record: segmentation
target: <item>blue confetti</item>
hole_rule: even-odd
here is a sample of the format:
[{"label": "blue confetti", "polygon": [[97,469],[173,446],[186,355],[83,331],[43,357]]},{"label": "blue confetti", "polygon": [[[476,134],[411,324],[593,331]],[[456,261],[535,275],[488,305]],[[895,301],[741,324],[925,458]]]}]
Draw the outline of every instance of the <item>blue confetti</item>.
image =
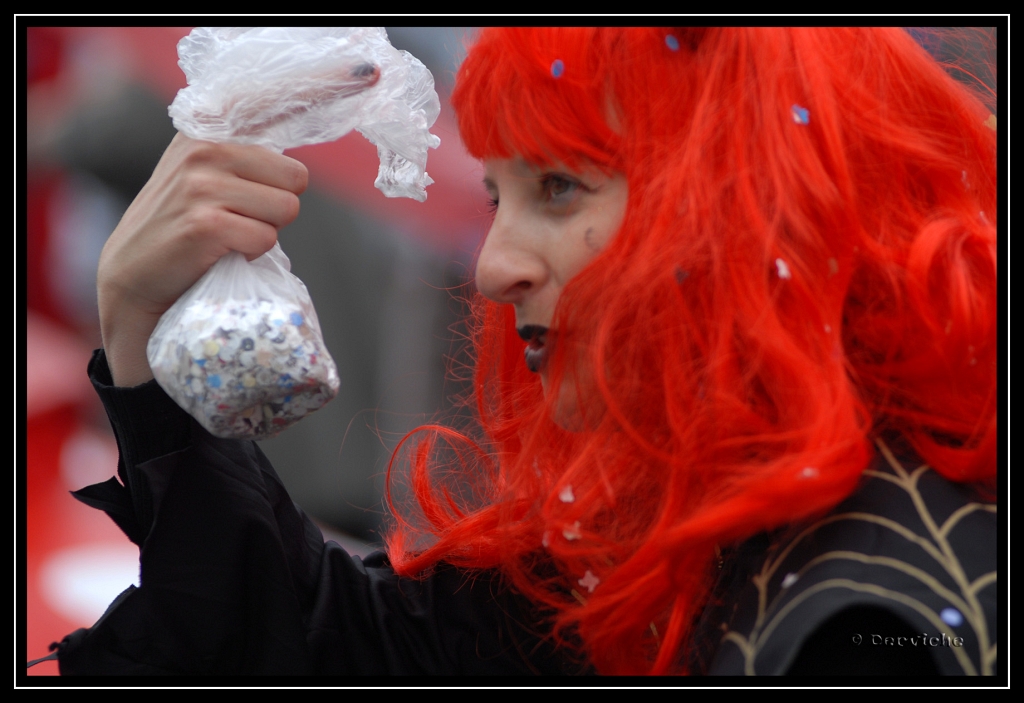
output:
[{"label": "blue confetti", "polygon": [[201,367],[205,366],[207,360],[205,358],[203,359],[194,359],[194,362]]},{"label": "blue confetti", "polygon": [[796,104],[795,104],[791,107],[791,112],[793,120],[796,124],[805,125],[809,124],[809,110]]},{"label": "blue confetti", "polygon": [[963,622],[963,615],[956,609],[951,607],[947,607],[940,612],[940,617],[944,622],[952,627],[959,627]]},{"label": "blue confetti", "polygon": [[290,319],[293,325],[299,326],[302,325],[304,321],[303,317],[300,313],[296,312],[291,312]]},{"label": "blue confetti", "polygon": [[560,59],[556,59],[551,66],[551,73],[556,79],[561,77],[564,72],[564,62]]},{"label": "blue confetti", "polygon": [[207,384],[212,388],[219,388],[221,385],[221,379],[219,375],[214,374],[207,377]]},{"label": "blue confetti", "polygon": [[674,52],[679,50],[679,42],[677,38],[673,35],[670,34],[665,37],[665,42],[667,46],[670,50]]}]

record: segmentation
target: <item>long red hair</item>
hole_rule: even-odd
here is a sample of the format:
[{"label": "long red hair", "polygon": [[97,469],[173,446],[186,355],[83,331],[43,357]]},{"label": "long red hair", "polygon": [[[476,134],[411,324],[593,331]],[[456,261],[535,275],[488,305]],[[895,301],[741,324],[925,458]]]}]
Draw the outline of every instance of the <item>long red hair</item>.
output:
[{"label": "long red hair", "polygon": [[571,378],[581,408],[588,408],[584,430],[568,431],[553,420],[554,390],[545,401],[537,376],[527,371],[511,308],[475,298],[471,327],[477,431],[425,427],[405,439],[391,463],[409,460],[416,510],[403,510],[387,544],[398,571],[415,576],[441,560],[463,567],[495,569],[550,617],[552,637],[579,645],[601,674],[680,673],[692,642],[691,623],[708,600],[716,548],[826,511],[851,494],[873,456],[871,440],[878,432],[898,433],[935,469],[954,482],[993,482],[996,468],[996,132],[986,102],[952,78],[904,30],[889,28],[512,28],[483,31],[460,69],[452,99],[468,151],[480,159],[518,155],[538,164],[590,165],[625,174],[630,192],[625,221],[611,244],[563,292],[552,327],[559,330],[559,345],[550,363],[553,388]]}]

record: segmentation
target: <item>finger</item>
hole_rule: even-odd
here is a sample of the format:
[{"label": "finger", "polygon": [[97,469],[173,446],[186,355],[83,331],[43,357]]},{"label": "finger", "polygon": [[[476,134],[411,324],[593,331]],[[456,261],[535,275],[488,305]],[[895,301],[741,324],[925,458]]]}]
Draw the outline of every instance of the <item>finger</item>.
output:
[{"label": "finger", "polygon": [[[196,167],[182,168],[171,178],[153,186],[144,198],[138,200],[149,205],[148,211],[163,210],[170,213],[190,213],[189,219],[192,227],[201,226],[202,216],[210,206],[260,220],[276,227],[282,227],[293,221],[298,215],[300,203],[297,195],[292,191],[245,179],[225,170],[222,162],[217,167]],[[211,158],[208,153],[204,158]]]},{"label": "finger", "polygon": [[241,178],[291,192],[296,195],[302,194],[308,186],[308,171],[303,163],[290,157],[272,152],[262,147],[247,147],[241,151],[237,160],[232,165],[234,173]]},{"label": "finger", "polygon": [[215,211],[210,213],[208,223],[219,232],[218,244],[223,248],[216,252],[215,260],[230,251],[242,253],[250,261],[269,251],[277,241],[277,228],[260,220],[227,211]]},{"label": "finger", "polygon": [[224,181],[218,196],[223,208],[240,215],[262,221],[276,228],[284,227],[294,221],[299,214],[300,204],[298,196],[287,190],[235,178]]},{"label": "finger", "polygon": [[302,163],[285,155],[273,152],[263,147],[251,145],[217,144],[193,140],[184,159],[186,169],[200,172],[210,169],[220,172],[229,173],[245,180],[285,190],[297,195],[303,192],[308,184],[308,171]]}]

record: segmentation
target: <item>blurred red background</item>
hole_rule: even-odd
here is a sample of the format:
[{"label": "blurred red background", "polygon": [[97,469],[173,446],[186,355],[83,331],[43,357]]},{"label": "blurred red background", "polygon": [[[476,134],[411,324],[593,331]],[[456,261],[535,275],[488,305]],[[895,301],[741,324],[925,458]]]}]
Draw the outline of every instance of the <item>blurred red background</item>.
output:
[{"label": "blurred red background", "polygon": [[[49,645],[78,628],[90,626],[116,594],[137,579],[137,550],[104,515],[75,501],[68,492],[108,478],[116,472],[117,447],[85,374],[86,361],[100,342],[94,300],[89,286],[99,248],[133,193],[107,187],[130,170],[128,164],[112,159],[114,172],[105,186],[68,154],[67,135],[74,124],[121,98],[127,86],[146,91],[155,102],[168,105],[186,80],[177,65],[176,43],[192,29],[188,27],[54,27],[24,26],[26,91],[18,116],[27,162],[24,197],[18,200],[25,213],[26,231],[15,240],[24,247],[27,318],[25,344],[20,348],[26,371],[25,475],[24,572],[16,584],[25,607],[25,660],[46,656]],[[355,132],[331,144],[304,147],[288,153],[308,165],[312,185],[342,206],[393,234],[397,251],[425,252],[430,261],[455,262],[467,268],[487,222],[480,166],[463,151],[446,95],[464,43],[464,30],[402,28],[391,33],[394,45],[409,49],[434,71],[442,101],[442,112],[432,131],[441,138],[441,146],[428,155],[428,172],[434,180],[425,203],[386,198],[373,187],[378,161],[375,147]],[[76,145],[84,150],[98,130],[77,124]],[[27,670],[30,675],[56,675],[56,661],[45,661]],[[364,543],[351,541],[352,551],[360,551]]]}]

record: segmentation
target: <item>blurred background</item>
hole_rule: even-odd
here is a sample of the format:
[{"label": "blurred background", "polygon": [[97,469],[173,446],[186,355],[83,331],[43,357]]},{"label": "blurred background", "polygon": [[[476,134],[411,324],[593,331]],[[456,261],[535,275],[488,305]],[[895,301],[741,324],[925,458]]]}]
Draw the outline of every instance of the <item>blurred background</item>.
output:
[{"label": "blurred background", "polygon": [[[25,577],[23,581],[28,661],[48,654],[47,646],[80,627],[91,626],[118,592],[138,581],[138,551],[104,514],[79,504],[68,493],[116,474],[117,450],[106,417],[87,380],[86,367],[92,350],[100,346],[94,279],[100,250],[130,201],[143,186],[175,132],[166,109],[186,80],[177,65],[176,45],[192,28],[22,27],[19,77],[26,77],[23,109],[17,117],[27,163],[23,206],[27,228],[17,241],[24,247],[27,314],[24,354],[26,374]],[[308,165],[311,179],[298,220],[279,234],[295,274],[308,286],[342,382],[336,400],[262,446],[296,501],[332,537],[360,555],[378,545],[385,513],[382,500],[383,476],[391,449],[408,430],[451,410],[451,398],[466,389],[446,378],[447,358],[458,351],[456,326],[475,251],[486,229],[487,209],[480,166],[462,150],[448,99],[454,75],[472,33],[468,28],[394,28],[386,29],[394,45],[417,56],[433,73],[443,109],[433,130],[442,145],[428,154],[427,172],[434,180],[425,203],[385,197],[373,187],[378,161],[375,147],[355,132],[334,143],[294,149],[287,153]],[[48,661],[29,669],[29,675],[57,674],[56,662]]]}]

